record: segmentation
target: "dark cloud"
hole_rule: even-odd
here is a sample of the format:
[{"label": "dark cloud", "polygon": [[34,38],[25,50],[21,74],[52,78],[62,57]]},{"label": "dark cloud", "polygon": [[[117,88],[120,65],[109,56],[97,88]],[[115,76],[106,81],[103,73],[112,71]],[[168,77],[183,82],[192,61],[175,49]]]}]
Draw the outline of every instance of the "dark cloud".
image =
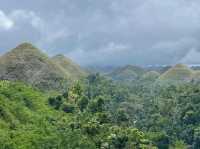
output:
[{"label": "dark cloud", "polygon": [[58,53],[66,54],[81,64],[86,65],[96,64],[99,65],[112,65],[135,64],[139,65],[160,64],[172,64],[180,62],[189,63],[200,63],[198,56],[193,57],[200,51],[199,45],[200,35],[199,37],[200,25],[200,2],[196,0],[170,0],[166,1],[158,0],[100,0],[56,0],[58,1],[40,0],[29,1],[25,0],[7,0],[0,3],[0,41],[0,49],[2,54],[5,50],[13,47],[17,44],[24,41],[29,41],[35,44],[51,55]]}]

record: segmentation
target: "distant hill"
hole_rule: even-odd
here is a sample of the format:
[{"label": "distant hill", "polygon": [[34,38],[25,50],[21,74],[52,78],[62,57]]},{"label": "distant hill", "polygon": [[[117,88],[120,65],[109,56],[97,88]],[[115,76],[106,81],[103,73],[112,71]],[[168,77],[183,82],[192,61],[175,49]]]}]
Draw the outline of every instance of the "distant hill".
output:
[{"label": "distant hill", "polygon": [[[50,89],[57,89],[62,88],[64,84],[63,83],[70,79],[70,74],[66,73],[68,72],[62,68],[60,65],[56,63],[50,58],[40,50],[31,44],[29,43],[23,43],[18,46],[0,57],[0,79],[3,80],[7,80],[22,81],[33,85],[41,89],[49,90]],[[72,70],[70,69],[69,73]]]},{"label": "distant hill", "polygon": [[155,71],[149,71],[147,72],[143,75],[141,79],[144,80],[151,80],[155,81],[160,75],[161,74]]},{"label": "distant hill", "polygon": [[116,66],[109,65],[111,66],[107,65],[109,66],[93,66],[89,65],[91,66],[86,66],[86,68],[89,72],[93,73],[97,73],[106,74],[110,73],[116,69],[118,67]]},{"label": "distant hill", "polygon": [[179,64],[175,65],[175,66],[171,68],[160,76],[158,80],[159,81],[171,81],[176,83],[177,82],[181,82],[179,83],[184,82],[182,83],[187,82],[191,82],[191,81],[195,82],[199,82],[200,80],[200,72],[199,70],[195,70],[186,65],[182,64]]},{"label": "distant hill", "polygon": [[145,67],[146,70],[151,71],[155,71],[160,73],[160,74],[164,73],[172,67],[173,66],[167,65],[163,65],[165,66],[159,65],[161,66],[154,65],[156,66],[153,65],[151,66]]},{"label": "distant hill", "polygon": [[112,72],[108,74],[108,76],[115,80],[124,81],[126,81],[131,80],[129,81],[135,80],[139,78],[144,74],[145,74],[146,71],[142,68],[137,66],[127,65],[128,66],[118,68],[116,69]]},{"label": "distant hill", "polygon": [[180,64],[179,64],[175,65],[175,66],[171,68],[160,76],[159,79],[162,80],[167,80],[182,81],[188,81],[192,80],[193,76],[193,70],[191,69],[186,65]]},{"label": "distant hill", "polygon": [[200,66],[199,65],[195,66],[193,64],[190,68],[194,70],[200,70]]},{"label": "distant hill", "polygon": [[75,79],[80,79],[80,78],[88,75],[88,73],[77,64],[75,63],[70,59],[61,54],[57,55],[51,58],[51,59],[55,64],[59,65],[60,69],[62,69],[62,71],[64,71],[70,78]]}]

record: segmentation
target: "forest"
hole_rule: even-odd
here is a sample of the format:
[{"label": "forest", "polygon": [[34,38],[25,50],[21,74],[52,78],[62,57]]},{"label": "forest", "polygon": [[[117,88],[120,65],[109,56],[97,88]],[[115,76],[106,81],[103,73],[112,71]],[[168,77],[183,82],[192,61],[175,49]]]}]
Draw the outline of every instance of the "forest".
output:
[{"label": "forest", "polygon": [[98,68],[84,68],[75,63],[71,60],[63,55],[57,55],[52,58],[42,52],[30,43],[23,43],[0,57],[0,148],[3,149],[199,149],[200,143],[200,100],[199,67],[188,67],[187,65],[179,64],[172,66],[147,68],[131,65],[106,70]]},{"label": "forest", "polygon": [[67,149],[93,149],[97,148],[102,149],[179,149],[184,149],[191,148],[198,149],[200,145],[200,100],[200,85],[192,82],[188,83],[165,85],[160,85],[153,83],[154,79],[137,80],[136,82],[124,83],[119,83],[98,74],[90,74],[87,78],[77,81],[72,84],[61,94],[54,92],[42,92],[38,89],[20,82],[0,81],[0,145],[2,149]]}]

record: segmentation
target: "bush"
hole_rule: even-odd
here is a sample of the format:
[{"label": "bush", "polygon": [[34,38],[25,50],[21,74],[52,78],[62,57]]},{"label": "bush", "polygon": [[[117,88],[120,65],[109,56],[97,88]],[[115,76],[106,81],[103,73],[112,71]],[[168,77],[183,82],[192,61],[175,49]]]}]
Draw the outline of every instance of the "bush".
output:
[{"label": "bush", "polygon": [[62,110],[67,113],[74,113],[75,109],[75,106],[72,104],[68,103],[64,103],[62,106]]},{"label": "bush", "polygon": [[87,106],[89,101],[87,97],[85,96],[83,96],[78,102],[78,106],[81,112],[82,111],[83,112],[84,108],[85,110]]},{"label": "bush", "polygon": [[63,102],[62,96],[59,96],[55,97],[50,97],[48,100],[49,104],[57,110],[59,109]]}]

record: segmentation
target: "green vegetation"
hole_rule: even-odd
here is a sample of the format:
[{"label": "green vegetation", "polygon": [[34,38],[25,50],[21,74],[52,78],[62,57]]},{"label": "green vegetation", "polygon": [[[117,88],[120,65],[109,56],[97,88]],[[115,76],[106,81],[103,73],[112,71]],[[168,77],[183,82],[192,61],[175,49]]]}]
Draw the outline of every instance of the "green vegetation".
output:
[{"label": "green vegetation", "polygon": [[36,89],[22,83],[3,81],[0,82],[0,147],[4,149],[24,149],[28,148],[33,149],[44,148],[49,149],[54,148],[61,149],[70,148],[93,149],[97,148],[112,149],[157,149],[182,149],[190,147],[196,149],[198,149],[200,142],[199,128],[200,118],[199,119],[200,111],[200,86],[192,83],[188,83],[164,87],[156,86],[152,87],[152,76],[149,81],[146,76],[138,85],[139,90],[133,90],[136,86],[128,84],[116,83],[103,77],[98,74],[93,75],[89,75],[85,80],[76,82],[72,85],[62,94],[45,94]]},{"label": "green vegetation", "polygon": [[[88,86],[84,88],[81,83],[76,83],[64,94],[51,97],[40,92],[39,91],[21,83],[15,83],[7,81],[1,81],[0,84],[0,140],[0,146],[4,149],[23,149],[56,148],[60,149],[69,148],[83,148],[87,149],[100,148],[145,148],[153,147],[152,143],[144,133],[133,127],[128,127],[128,119],[123,117],[125,113],[118,112],[117,117],[117,122],[111,117],[111,113],[107,108],[109,101],[107,99],[106,94],[98,92],[100,88],[89,88],[96,91],[96,95],[88,96],[86,94],[89,90]],[[97,83],[96,79],[100,79],[102,82],[101,86],[105,85],[106,81],[96,77],[93,83]]]},{"label": "green vegetation", "polygon": [[[0,85],[0,149],[189,149],[200,149],[200,94],[199,71],[191,69],[184,65],[176,65],[165,72],[161,74],[155,71],[148,71],[138,67],[132,66],[128,66],[121,68],[105,76],[98,74],[88,74],[82,71],[80,67],[64,57],[60,55],[50,59],[30,44],[24,43],[0,58],[0,74],[1,78]],[[70,77],[73,81],[69,81],[65,75]],[[60,82],[63,86],[56,84]],[[73,79],[72,74],[76,74]]]}]

